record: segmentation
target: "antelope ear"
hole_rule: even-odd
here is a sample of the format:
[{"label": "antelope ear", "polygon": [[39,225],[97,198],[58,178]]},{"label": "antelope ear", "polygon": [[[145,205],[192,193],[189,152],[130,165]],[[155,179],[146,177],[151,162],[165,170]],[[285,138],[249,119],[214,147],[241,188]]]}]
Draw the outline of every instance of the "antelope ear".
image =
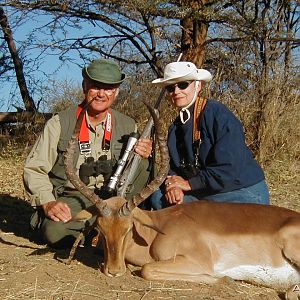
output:
[{"label": "antelope ear", "polygon": [[143,210],[137,207],[135,207],[132,212],[133,218],[144,226],[148,227],[158,232],[159,233],[164,234],[153,222],[153,220],[149,217],[150,216],[143,211]]},{"label": "antelope ear", "polygon": [[84,210],[81,210],[76,216],[71,219],[74,221],[84,221],[88,220],[94,216],[97,215],[98,210],[97,209],[95,205],[93,205]]}]

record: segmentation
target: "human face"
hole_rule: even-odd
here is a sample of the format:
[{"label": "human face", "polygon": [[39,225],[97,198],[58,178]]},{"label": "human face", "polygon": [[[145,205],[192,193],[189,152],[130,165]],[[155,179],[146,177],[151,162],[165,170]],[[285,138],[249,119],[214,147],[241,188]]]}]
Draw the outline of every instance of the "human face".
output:
[{"label": "human face", "polygon": [[92,101],[88,109],[89,114],[96,114],[105,113],[112,105],[117,97],[119,85],[111,85],[97,82],[86,79],[84,79],[83,84],[83,91],[85,95],[85,101],[88,102]]},{"label": "human face", "polygon": [[174,106],[181,109],[189,105],[193,99],[195,92],[198,93],[201,89],[201,85],[200,81],[196,92],[196,88],[195,81],[184,81],[182,82],[178,82],[178,83],[166,86],[167,93],[168,93]]}]

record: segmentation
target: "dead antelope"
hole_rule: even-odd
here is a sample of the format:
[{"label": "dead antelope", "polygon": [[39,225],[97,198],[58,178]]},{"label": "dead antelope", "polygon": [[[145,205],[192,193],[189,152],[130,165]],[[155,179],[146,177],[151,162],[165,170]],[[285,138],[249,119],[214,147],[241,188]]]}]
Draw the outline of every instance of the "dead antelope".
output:
[{"label": "dead antelope", "polygon": [[156,179],[146,187],[129,202],[119,196],[103,201],[82,183],[73,170],[72,153],[77,141],[76,129],[66,155],[66,165],[68,177],[75,187],[83,193],[94,204],[91,209],[80,212],[74,219],[81,220],[89,218],[93,215],[97,216],[96,225],[101,234],[104,241],[104,273],[108,276],[122,276],[126,271],[125,262],[143,267],[141,271],[142,277],[148,280],[181,280],[206,283],[215,283],[220,277],[229,276],[236,280],[243,280],[251,283],[271,287],[279,290],[283,290],[300,283],[300,213],[280,207],[249,204],[240,204],[218,203],[203,201],[178,205],[157,211],[144,211],[136,207],[141,203],[164,181],[168,167],[168,152],[156,115],[149,109],[154,119],[161,156],[162,166]]}]

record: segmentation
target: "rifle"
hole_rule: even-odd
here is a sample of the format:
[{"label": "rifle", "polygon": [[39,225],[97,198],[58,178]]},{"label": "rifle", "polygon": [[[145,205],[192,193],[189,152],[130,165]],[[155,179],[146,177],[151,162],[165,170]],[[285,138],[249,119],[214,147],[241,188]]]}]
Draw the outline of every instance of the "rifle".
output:
[{"label": "rifle", "polygon": [[[123,197],[125,196],[127,190],[129,185],[132,184],[135,175],[142,158],[141,157],[140,155],[135,152],[133,152],[131,158],[131,159],[128,163],[119,181],[119,186],[117,194]],[[153,121],[152,117],[150,117],[140,137],[141,138],[149,138],[151,135],[152,130],[153,126]],[[162,100],[165,95],[165,88],[163,88],[160,93],[156,102],[154,105],[154,109],[157,115],[159,115],[159,110],[160,104]],[[180,60],[182,56],[181,52],[177,61],[181,61]]]},{"label": "rifle", "polygon": [[[119,180],[119,185],[118,194],[123,197],[124,197],[128,187],[133,181],[134,177],[142,158],[140,155],[135,152],[132,152],[131,160],[129,161],[127,166]],[[151,135],[152,130],[153,126],[153,121],[152,117],[150,117],[141,135],[140,134],[140,138],[149,138]],[[159,113],[158,109],[162,100],[165,95],[165,89],[163,89],[160,94],[154,106],[155,111],[158,116],[160,114]]]}]

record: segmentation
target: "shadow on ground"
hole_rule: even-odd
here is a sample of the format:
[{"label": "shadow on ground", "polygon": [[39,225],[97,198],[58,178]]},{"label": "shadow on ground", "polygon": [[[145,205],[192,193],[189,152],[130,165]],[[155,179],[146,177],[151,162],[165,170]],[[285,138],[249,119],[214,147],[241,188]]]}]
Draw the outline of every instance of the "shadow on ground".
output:
[{"label": "shadow on ground", "polygon": [[34,211],[30,204],[22,199],[15,197],[13,197],[7,194],[0,194],[0,230],[4,232],[10,232],[17,236],[34,241],[37,238],[31,230],[29,225],[31,216]]},{"label": "shadow on ground", "polygon": [[[8,233],[12,233],[16,236],[24,238],[36,244],[46,244],[42,241],[41,237],[30,228],[30,220],[34,210],[29,203],[20,198],[14,197],[7,194],[0,194],[0,231]],[[83,247],[85,248],[78,247],[76,251],[74,259],[84,264],[97,269],[103,260],[103,254],[100,250],[93,247]],[[47,247],[46,248],[40,249],[32,248],[35,250],[29,255],[42,255],[50,252],[54,252],[54,258],[65,263],[70,253],[70,249],[62,249],[60,250]],[[0,237],[0,243],[13,245],[13,244]],[[30,248],[29,246],[25,246],[26,248]]]}]

